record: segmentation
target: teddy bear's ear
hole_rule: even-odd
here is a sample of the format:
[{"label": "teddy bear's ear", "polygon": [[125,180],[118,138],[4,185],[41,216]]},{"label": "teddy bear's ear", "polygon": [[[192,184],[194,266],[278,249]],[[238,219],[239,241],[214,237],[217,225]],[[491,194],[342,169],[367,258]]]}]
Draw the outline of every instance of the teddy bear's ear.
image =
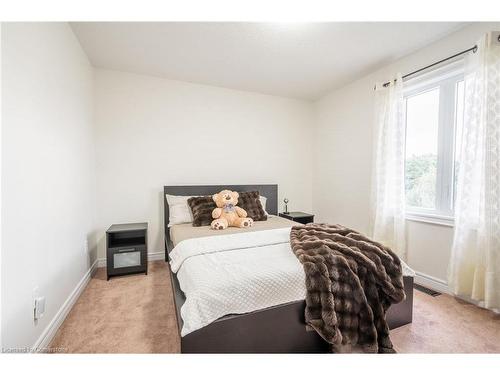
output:
[{"label": "teddy bear's ear", "polygon": [[212,195],[212,197],[213,201],[217,203],[218,198],[219,196],[217,192],[216,194]]},{"label": "teddy bear's ear", "polygon": [[239,197],[239,193],[234,191],[232,192],[231,193],[232,197],[237,200]]}]

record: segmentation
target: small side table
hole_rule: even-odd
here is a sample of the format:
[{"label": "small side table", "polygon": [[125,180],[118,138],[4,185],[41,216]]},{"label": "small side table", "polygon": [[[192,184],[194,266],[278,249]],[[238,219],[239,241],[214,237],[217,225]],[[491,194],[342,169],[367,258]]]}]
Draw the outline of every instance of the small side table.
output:
[{"label": "small side table", "polygon": [[106,232],[106,243],[107,277],[108,281],[111,276],[117,276],[136,273],[145,273],[147,276],[147,233],[148,223],[132,223],[128,224],[116,224],[111,226]]},{"label": "small side table", "polygon": [[314,216],[315,215],[302,212],[290,212],[286,213],[279,213],[279,216],[299,223],[304,224],[312,223],[314,220]]}]

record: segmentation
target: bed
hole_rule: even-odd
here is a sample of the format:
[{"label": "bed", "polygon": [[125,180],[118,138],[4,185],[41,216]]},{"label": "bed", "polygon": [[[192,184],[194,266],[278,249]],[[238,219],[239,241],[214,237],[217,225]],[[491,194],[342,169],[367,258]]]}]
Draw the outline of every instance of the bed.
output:
[{"label": "bed", "polygon": [[[187,331],[181,316],[181,308],[186,302],[186,297],[181,289],[178,275],[183,274],[170,272],[172,286],[182,353],[321,353],[328,352],[329,346],[316,332],[307,330],[304,321],[305,300],[301,299],[283,303],[239,314],[227,314],[200,328],[191,327]],[[213,231],[206,227],[193,228],[190,224],[177,225],[173,228],[169,228],[169,208],[165,194],[186,196],[197,195],[210,195],[226,188],[240,192],[257,190],[267,198],[266,211],[271,215],[268,222],[258,222],[249,230],[245,230],[245,236],[256,241],[265,229],[275,228],[278,236],[283,228],[294,225],[274,216],[278,214],[278,185],[211,185],[209,186],[164,186],[165,245],[165,260],[169,262],[175,244],[183,243],[185,245],[193,242],[196,238],[205,239],[224,235],[212,242],[222,241],[223,238],[236,237],[226,235],[241,233],[241,229],[231,228],[224,231]],[[387,321],[391,329],[410,323],[412,319],[413,291],[413,276],[404,276],[404,285],[407,298],[401,303],[391,306],[387,313]]]}]

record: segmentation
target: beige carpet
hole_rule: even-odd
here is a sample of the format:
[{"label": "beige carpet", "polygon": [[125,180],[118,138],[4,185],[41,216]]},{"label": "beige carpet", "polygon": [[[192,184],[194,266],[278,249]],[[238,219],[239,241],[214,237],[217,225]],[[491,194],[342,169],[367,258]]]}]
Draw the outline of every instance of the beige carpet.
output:
[{"label": "beige carpet", "polygon": [[412,324],[397,328],[391,331],[391,337],[398,353],[500,353],[500,315],[444,294],[436,297],[414,290],[414,308]]},{"label": "beige carpet", "polygon": [[[70,353],[175,353],[179,351],[180,343],[177,331],[175,314],[167,265],[162,261],[149,263],[149,274],[112,278],[108,283],[105,276],[105,269],[99,269],[71,311],[66,320],[60,328],[51,344],[52,348],[61,348]],[[391,331],[392,340],[399,353],[500,353],[500,316],[445,295],[432,297],[415,290],[414,303],[414,320],[412,324]]]},{"label": "beige carpet", "polygon": [[51,347],[63,348],[70,353],[174,353],[179,351],[180,345],[167,265],[164,261],[149,262],[148,276],[141,274],[112,278],[106,282],[106,268],[99,268],[62,325],[51,344]]}]

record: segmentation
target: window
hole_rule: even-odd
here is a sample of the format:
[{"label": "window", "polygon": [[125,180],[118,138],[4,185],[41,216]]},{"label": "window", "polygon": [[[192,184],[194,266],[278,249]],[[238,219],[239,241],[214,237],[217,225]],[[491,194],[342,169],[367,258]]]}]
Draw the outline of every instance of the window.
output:
[{"label": "window", "polygon": [[456,161],[460,151],[460,143],[463,120],[464,100],[464,89],[462,63],[459,61],[413,79],[406,82],[405,94],[406,122],[405,175],[406,207],[409,218],[428,220],[448,223],[452,222],[456,187],[456,177],[459,166]]}]

